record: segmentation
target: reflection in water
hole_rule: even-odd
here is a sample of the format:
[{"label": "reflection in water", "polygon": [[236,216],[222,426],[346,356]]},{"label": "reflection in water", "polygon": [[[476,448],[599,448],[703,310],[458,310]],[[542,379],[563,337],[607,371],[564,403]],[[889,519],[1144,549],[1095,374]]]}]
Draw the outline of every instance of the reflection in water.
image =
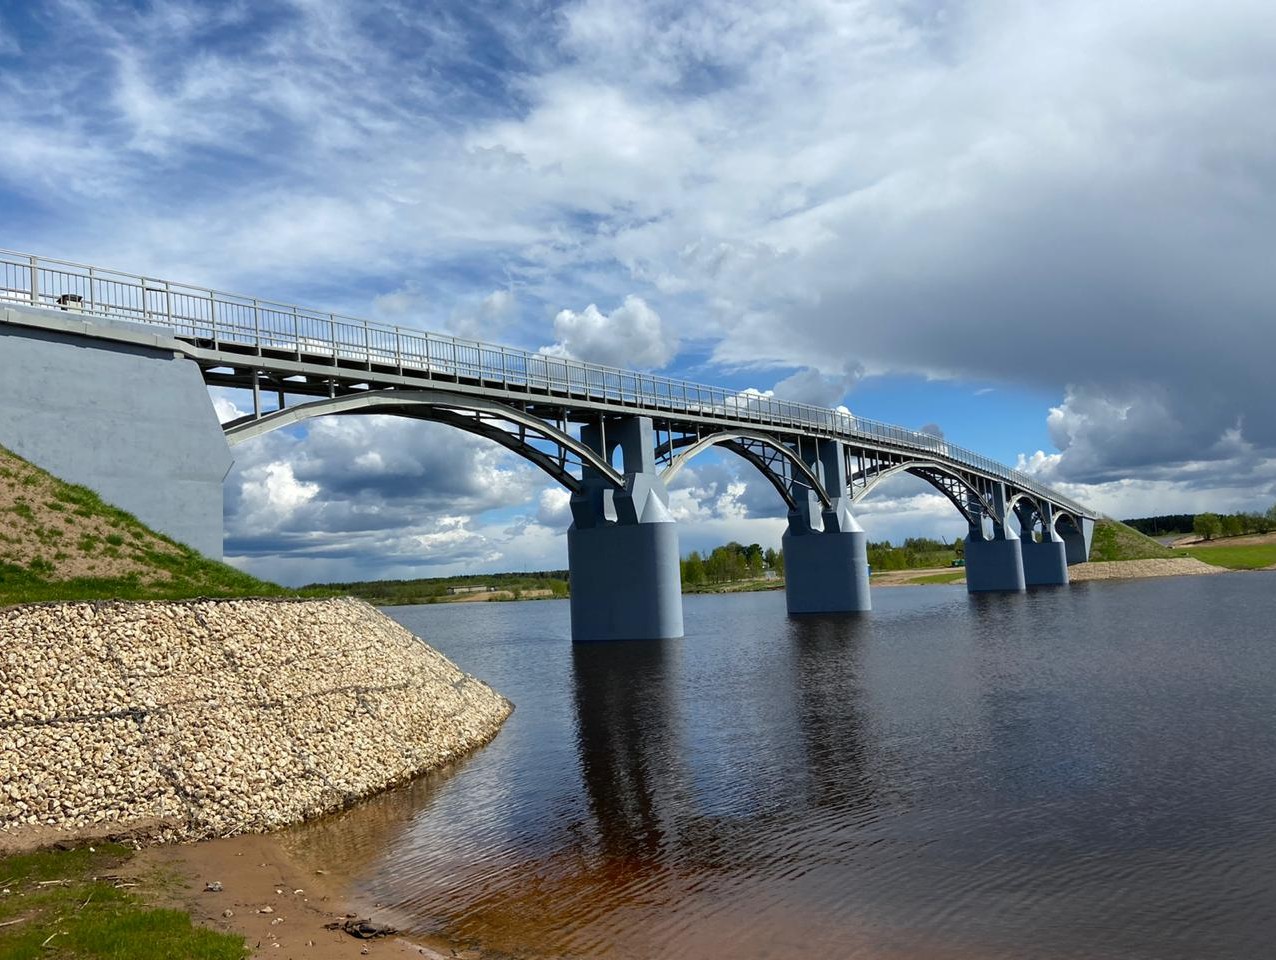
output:
[{"label": "reflection in water", "polygon": [[788,619],[777,594],[688,598],[685,641],[570,646],[564,603],[396,609],[394,615],[511,698],[518,708],[497,739],[459,767],[293,833],[291,843],[328,869],[346,869],[358,894],[388,906],[399,926],[516,957],[838,957],[1249,958],[1263,955],[1276,930],[1270,890],[1276,887],[1276,831],[1269,799],[1276,790],[1276,657],[1265,628],[1276,615],[1272,578],[1259,575],[1083,586],[1011,597],[971,597],[949,588],[880,590],[872,616]]},{"label": "reflection in water", "polygon": [[677,707],[669,675],[674,642],[625,641],[614,644],[575,644],[571,650],[577,743],[582,776],[601,853],[612,858],[637,860],[654,859],[666,844],[666,825],[662,824],[661,812],[679,779],[675,753],[668,750],[677,721]]},{"label": "reflection in water", "polygon": [[864,695],[861,657],[863,645],[871,629],[871,619],[860,615],[792,618],[788,623],[787,639],[793,666],[788,679],[789,692],[798,714],[798,727],[805,753],[804,773],[807,805],[847,812],[852,808],[873,805],[874,789],[868,770],[866,740],[868,730],[861,701]]}]

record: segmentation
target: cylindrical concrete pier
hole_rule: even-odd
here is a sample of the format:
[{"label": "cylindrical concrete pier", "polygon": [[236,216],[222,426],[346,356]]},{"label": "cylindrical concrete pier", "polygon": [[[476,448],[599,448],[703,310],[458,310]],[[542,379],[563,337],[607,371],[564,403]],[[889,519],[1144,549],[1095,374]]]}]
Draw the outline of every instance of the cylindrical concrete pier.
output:
[{"label": "cylindrical concrete pier", "polygon": [[573,526],[568,532],[572,642],[636,639],[669,639],[683,636],[683,625],[679,551],[676,523],[607,524],[581,529]]},{"label": "cylindrical concrete pier", "polygon": [[965,541],[965,566],[968,592],[1018,592],[1026,589],[1021,540],[1017,538],[985,540],[981,536],[969,535]]},{"label": "cylindrical concrete pier", "polygon": [[787,609],[790,614],[807,614],[870,611],[871,607],[869,572],[866,549],[867,534],[863,532],[813,531],[797,535],[786,532],[782,541],[784,560]]}]

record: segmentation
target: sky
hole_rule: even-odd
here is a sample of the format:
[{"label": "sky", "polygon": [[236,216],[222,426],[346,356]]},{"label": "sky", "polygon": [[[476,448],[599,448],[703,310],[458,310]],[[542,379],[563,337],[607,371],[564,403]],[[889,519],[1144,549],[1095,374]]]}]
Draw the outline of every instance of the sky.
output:
[{"label": "sky", "polygon": [[[169,3],[0,0],[0,246],[378,319],[824,404],[916,429],[924,427],[1023,470],[1113,517],[1268,508],[1276,499],[1276,109],[1276,5],[1267,0],[969,0],[794,0],[790,2],[342,3],[331,0]],[[431,424],[381,418],[329,418],[240,445],[226,488],[226,554],[238,567],[287,583],[565,567],[566,494],[534,467],[486,441]],[[752,467],[724,453],[703,456],[680,474],[670,497],[684,552],[732,540],[779,545],[784,504]],[[965,525],[947,501],[917,480],[899,478],[856,508],[872,540],[962,535]],[[217,394],[223,418],[246,405],[243,396]]]}]

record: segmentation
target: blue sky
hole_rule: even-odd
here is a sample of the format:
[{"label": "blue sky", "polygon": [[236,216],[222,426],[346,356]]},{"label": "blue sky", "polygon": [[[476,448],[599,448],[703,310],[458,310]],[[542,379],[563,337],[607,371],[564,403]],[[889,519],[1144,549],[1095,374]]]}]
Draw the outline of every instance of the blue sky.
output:
[{"label": "blue sky", "polygon": [[[346,4],[329,0],[143,3],[55,0],[0,5],[0,245],[392,321],[828,404],[915,428],[933,424],[952,440],[1026,469],[1114,516],[1203,509],[1265,509],[1276,497],[1276,419],[1271,416],[1276,193],[1276,9],[1268,2],[908,1],[758,3]],[[242,447],[227,487],[227,550],[235,563],[286,582],[564,565],[565,499],[529,466],[474,439],[422,424],[332,421]],[[785,524],[775,494],[744,465],[722,455],[697,462],[672,494],[686,550],[734,538],[775,544]],[[949,504],[903,480],[863,506],[861,520],[875,539],[962,532]],[[216,397],[225,416],[244,398]]]}]

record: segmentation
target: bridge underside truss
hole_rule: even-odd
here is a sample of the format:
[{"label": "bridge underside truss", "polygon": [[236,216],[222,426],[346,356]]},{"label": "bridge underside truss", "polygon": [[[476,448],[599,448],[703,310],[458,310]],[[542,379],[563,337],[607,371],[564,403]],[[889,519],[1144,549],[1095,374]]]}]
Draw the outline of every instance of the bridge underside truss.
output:
[{"label": "bridge underside truss", "polygon": [[802,458],[798,449],[780,437],[759,431],[679,430],[671,424],[667,430],[667,439],[657,445],[656,460],[666,484],[695,456],[714,446],[723,447],[751,463],[772,485],[790,510],[796,509],[800,500],[804,501],[809,490],[826,506],[830,503],[830,493],[825,490],[815,472]]},{"label": "bridge underside truss", "polygon": [[[776,431],[719,428],[658,418],[653,421],[656,435],[655,464],[667,484],[692,458],[714,446],[725,448],[753,465],[774,488],[789,511],[801,508],[811,493],[827,508],[833,496],[847,496],[854,505],[864,500],[881,482],[903,472],[925,480],[948,499],[974,528],[986,518],[1003,525],[1014,512],[1025,531],[1041,527],[1043,512],[1037,499],[1021,489],[1008,489],[1003,511],[995,494],[999,481],[935,460],[873,447],[845,444],[847,491],[826,490],[813,463],[816,438]],[[357,390],[241,418],[224,426],[231,444],[313,417],[328,415],[384,414],[442,423],[491,440],[531,462],[572,493],[582,492],[584,476],[599,477],[618,490],[624,487],[624,477],[604,457],[581,440],[571,424],[602,422],[604,434],[609,417],[543,403],[498,401],[442,390]],[[298,385],[288,380],[272,381],[267,389],[279,392],[281,401]],[[233,386],[244,387],[243,371],[236,371]],[[1054,520],[1068,522],[1069,513],[1055,513]],[[304,387],[312,396],[317,384],[307,383]],[[209,371],[205,378],[211,383],[218,381]]]},{"label": "bridge underside truss", "polygon": [[995,482],[977,474],[958,471],[935,461],[922,460],[903,454],[848,446],[846,451],[849,494],[852,503],[858,503],[870,494],[878,484],[897,474],[906,473],[923,479],[950,500],[972,527],[979,526],[985,516],[1003,524],[1007,517],[998,513],[993,495]]},{"label": "bridge underside truss", "polygon": [[622,476],[597,453],[569,433],[566,422],[555,425],[514,406],[487,402],[473,397],[438,391],[380,391],[352,394],[283,408],[261,416],[249,415],[222,426],[230,443],[236,444],[273,430],[319,416],[388,415],[441,423],[493,441],[529,461],[573,493],[582,491],[582,477],[587,468],[619,488],[625,485]]}]

